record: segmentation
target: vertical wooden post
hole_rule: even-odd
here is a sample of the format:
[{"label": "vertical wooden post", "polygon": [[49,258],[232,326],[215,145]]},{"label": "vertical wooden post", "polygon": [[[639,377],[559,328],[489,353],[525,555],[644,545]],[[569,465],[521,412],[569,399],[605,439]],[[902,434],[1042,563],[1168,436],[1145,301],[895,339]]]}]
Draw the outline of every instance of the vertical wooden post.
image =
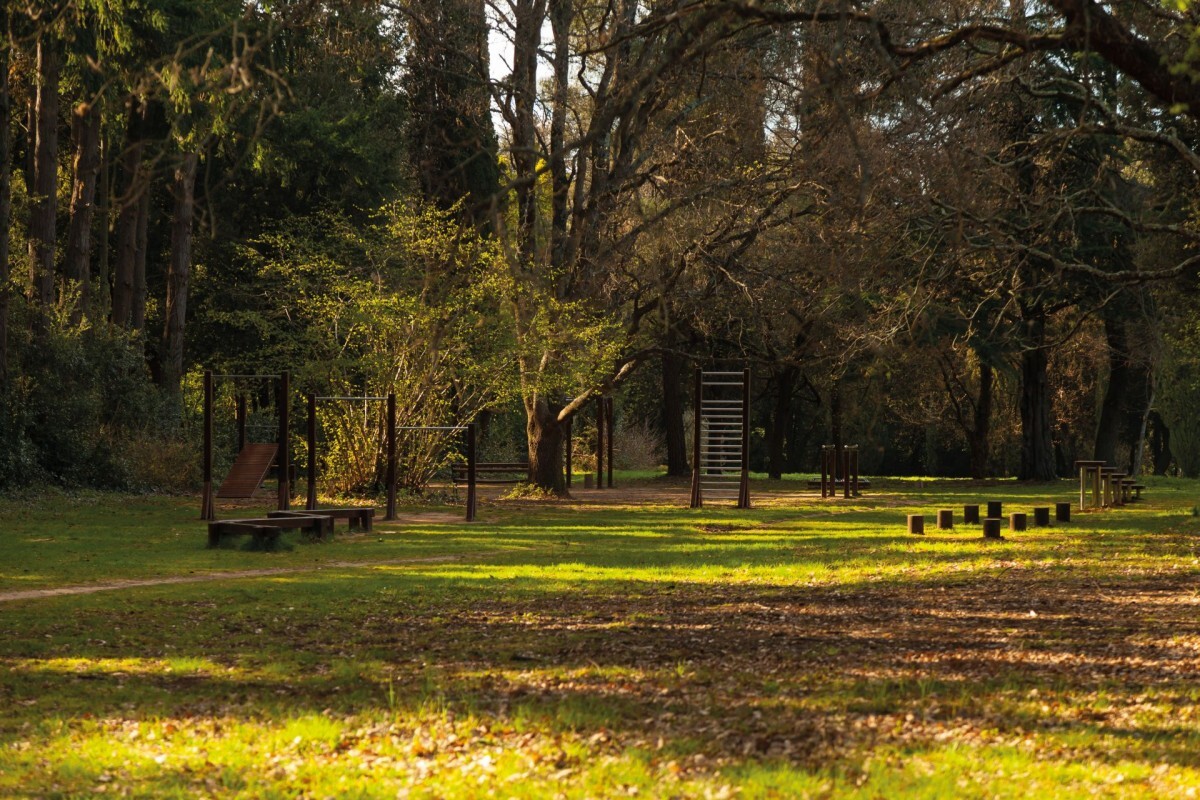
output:
[{"label": "vertical wooden post", "polygon": [[739,492],[737,505],[738,509],[750,509],[749,480],[749,467],[748,463],[749,455],[750,407],[750,385],[751,375],[749,367],[743,369],[742,408],[741,469]]},{"label": "vertical wooden post", "polygon": [[308,454],[306,510],[315,510],[317,506],[316,490],[317,474],[316,427],[316,400],[314,395],[309,394],[307,398],[307,446]]},{"label": "vertical wooden post", "polygon": [[236,417],[237,427],[238,449],[239,454],[245,448],[246,444],[247,408],[247,400],[244,394],[239,393],[236,400]]},{"label": "vertical wooden post", "polygon": [[692,480],[690,504],[691,509],[701,507],[702,501],[700,482],[701,472],[702,399],[702,370],[696,367],[694,379],[694,419],[692,473]]},{"label": "vertical wooden post", "polygon": [[859,450],[858,445],[853,445],[851,452],[852,458],[853,494],[855,497],[860,496],[859,483]]},{"label": "vertical wooden post", "polygon": [[387,464],[386,472],[387,490],[387,502],[385,520],[394,520],[396,516],[396,490],[397,474],[396,451],[396,399],[394,391],[387,394],[387,425],[386,436]]},{"label": "vertical wooden post", "polygon": [[205,371],[203,382],[203,437],[202,464],[203,482],[201,520],[215,520],[214,495],[212,475],[213,460],[212,443],[213,421],[213,375],[211,371]]},{"label": "vertical wooden post", "polygon": [[606,410],[605,414],[606,420],[607,482],[608,488],[613,488],[613,482],[614,420],[614,399],[610,396],[603,400]]},{"label": "vertical wooden post", "polygon": [[474,521],[476,517],[476,461],[477,457],[476,448],[476,428],[473,422],[467,428],[467,496],[466,521]]},{"label": "vertical wooden post", "polygon": [[573,482],[573,415],[568,417],[566,421],[565,442],[565,476],[566,486],[570,489]]},{"label": "vertical wooden post", "polygon": [[849,472],[850,464],[850,447],[846,444],[842,449],[841,459],[842,463],[843,498],[848,500],[851,496],[851,484]]},{"label": "vertical wooden post", "polygon": [[290,422],[289,418],[290,402],[290,374],[286,370],[281,372],[279,383],[279,400],[278,404],[279,424],[279,440],[277,460],[278,466],[278,509],[286,511],[290,509]]},{"label": "vertical wooden post", "polygon": [[598,397],[596,401],[596,424],[597,430],[596,449],[597,489],[604,489],[604,437],[605,409],[603,397]]},{"label": "vertical wooden post", "polygon": [[819,451],[819,457],[821,473],[820,479],[821,485],[821,496],[824,500],[828,495],[829,481],[828,471],[829,472],[828,446],[822,445]]},{"label": "vertical wooden post", "polygon": [[1085,499],[1087,480],[1087,467],[1081,464],[1079,467],[1079,502],[1080,512],[1086,510],[1086,504]]}]

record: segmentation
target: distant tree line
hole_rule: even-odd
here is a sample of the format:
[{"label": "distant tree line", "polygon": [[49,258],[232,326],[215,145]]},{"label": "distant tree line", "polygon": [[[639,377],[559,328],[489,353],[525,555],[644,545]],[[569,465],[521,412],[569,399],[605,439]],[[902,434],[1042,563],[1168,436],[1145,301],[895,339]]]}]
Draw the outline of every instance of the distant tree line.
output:
[{"label": "distant tree line", "polygon": [[565,431],[599,395],[620,392],[622,414],[660,432],[670,473],[685,474],[689,373],[696,364],[746,362],[755,370],[755,461],[773,475],[813,468],[819,443],[858,442],[868,471],[1054,479],[1086,455],[1149,471],[1200,474],[1197,214],[1200,10],[1131,0],[990,4],[517,0],[501,9],[478,0],[282,3],[61,0],[6,9],[0,94],[0,485],[33,480],[124,485],[156,482],[131,454],[176,452],[185,483],[199,368],[294,373],[301,389],[401,387],[414,420],[481,419],[520,408],[532,483],[562,492]]}]

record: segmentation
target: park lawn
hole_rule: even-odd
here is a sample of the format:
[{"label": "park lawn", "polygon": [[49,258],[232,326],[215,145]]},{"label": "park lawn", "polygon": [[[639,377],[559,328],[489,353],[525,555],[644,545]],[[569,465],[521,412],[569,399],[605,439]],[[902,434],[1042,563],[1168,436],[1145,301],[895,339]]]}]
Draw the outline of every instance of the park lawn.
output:
[{"label": "park lawn", "polygon": [[[756,483],[754,510],[688,509],[662,501],[650,505],[501,503],[484,506],[480,523],[397,527],[274,553],[206,549],[192,501],[95,497],[72,513],[55,498],[23,501],[30,512],[4,538],[76,535],[72,559],[49,550],[38,572],[45,587],[121,574],[156,575],[286,565],[299,570],[283,574],[0,603],[0,796],[355,797],[948,797],[1190,797],[1200,791],[1200,526],[1197,482],[1152,480],[1147,502],[984,544],[973,526],[913,538],[904,534],[904,515],[1000,498],[1013,510],[1071,498],[1071,484],[886,481],[862,498],[829,502],[796,494],[794,482]],[[0,550],[1,591],[35,584],[8,577],[35,542]],[[145,534],[128,564],[112,551],[134,531]],[[441,553],[454,561],[413,561]]]}]

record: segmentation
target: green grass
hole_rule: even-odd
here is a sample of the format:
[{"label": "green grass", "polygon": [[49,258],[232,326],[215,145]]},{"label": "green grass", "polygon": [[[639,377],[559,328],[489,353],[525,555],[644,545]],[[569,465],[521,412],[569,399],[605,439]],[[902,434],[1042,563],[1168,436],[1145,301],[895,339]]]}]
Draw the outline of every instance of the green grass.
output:
[{"label": "green grass", "polygon": [[206,549],[194,499],[56,495],[0,502],[0,592],[266,567],[291,569],[274,575],[0,602],[0,797],[75,797],[99,792],[153,797],[705,797],[1188,797],[1200,790],[1200,545],[1196,482],[1152,480],[1144,503],[984,544],[974,526],[910,538],[903,516],[1000,498],[1011,511],[1072,498],[1072,483],[1029,486],[1012,482],[880,481],[863,498],[822,502],[790,481],[754,483],[755,509],[687,509],[684,484],[617,477],[661,499],[650,505],[575,503],[499,502],[482,506],[479,523],[418,523],[268,553]]}]

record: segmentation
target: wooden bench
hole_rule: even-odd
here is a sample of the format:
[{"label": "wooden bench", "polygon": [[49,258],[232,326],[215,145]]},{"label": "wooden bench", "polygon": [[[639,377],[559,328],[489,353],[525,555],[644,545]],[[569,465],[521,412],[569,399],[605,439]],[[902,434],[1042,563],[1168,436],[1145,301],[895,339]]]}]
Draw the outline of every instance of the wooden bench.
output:
[{"label": "wooden bench", "polygon": [[[821,481],[818,479],[811,479],[806,482],[809,489],[821,489]],[[870,488],[871,484],[869,480],[865,478],[858,478],[857,485],[864,490]],[[844,482],[840,479],[830,482],[838,491],[842,491],[844,487]],[[851,480],[851,485],[854,486],[855,481]]]},{"label": "wooden bench", "polygon": [[260,518],[213,521],[208,524],[208,547],[212,548],[218,545],[223,535],[251,535],[256,545],[272,545],[277,541],[281,530],[304,530],[320,538],[333,531],[333,518],[328,516],[290,512],[273,512],[286,515]]},{"label": "wooden bench", "polygon": [[272,511],[267,514],[268,518],[284,518],[292,516],[323,516],[335,520],[347,520],[349,530],[360,529],[369,533],[373,528],[373,520],[376,510],[372,507],[347,507],[331,509],[316,509],[300,511]]},{"label": "wooden bench", "polygon": [[[528,477],[529,464],[521,462],[487,462],[475,464],[476,484],[514,484],[524,482]],[[467,482],[468,467],[466,463],[457,462],[452,464],[452,481],[456,484],[462,484]]]}]

